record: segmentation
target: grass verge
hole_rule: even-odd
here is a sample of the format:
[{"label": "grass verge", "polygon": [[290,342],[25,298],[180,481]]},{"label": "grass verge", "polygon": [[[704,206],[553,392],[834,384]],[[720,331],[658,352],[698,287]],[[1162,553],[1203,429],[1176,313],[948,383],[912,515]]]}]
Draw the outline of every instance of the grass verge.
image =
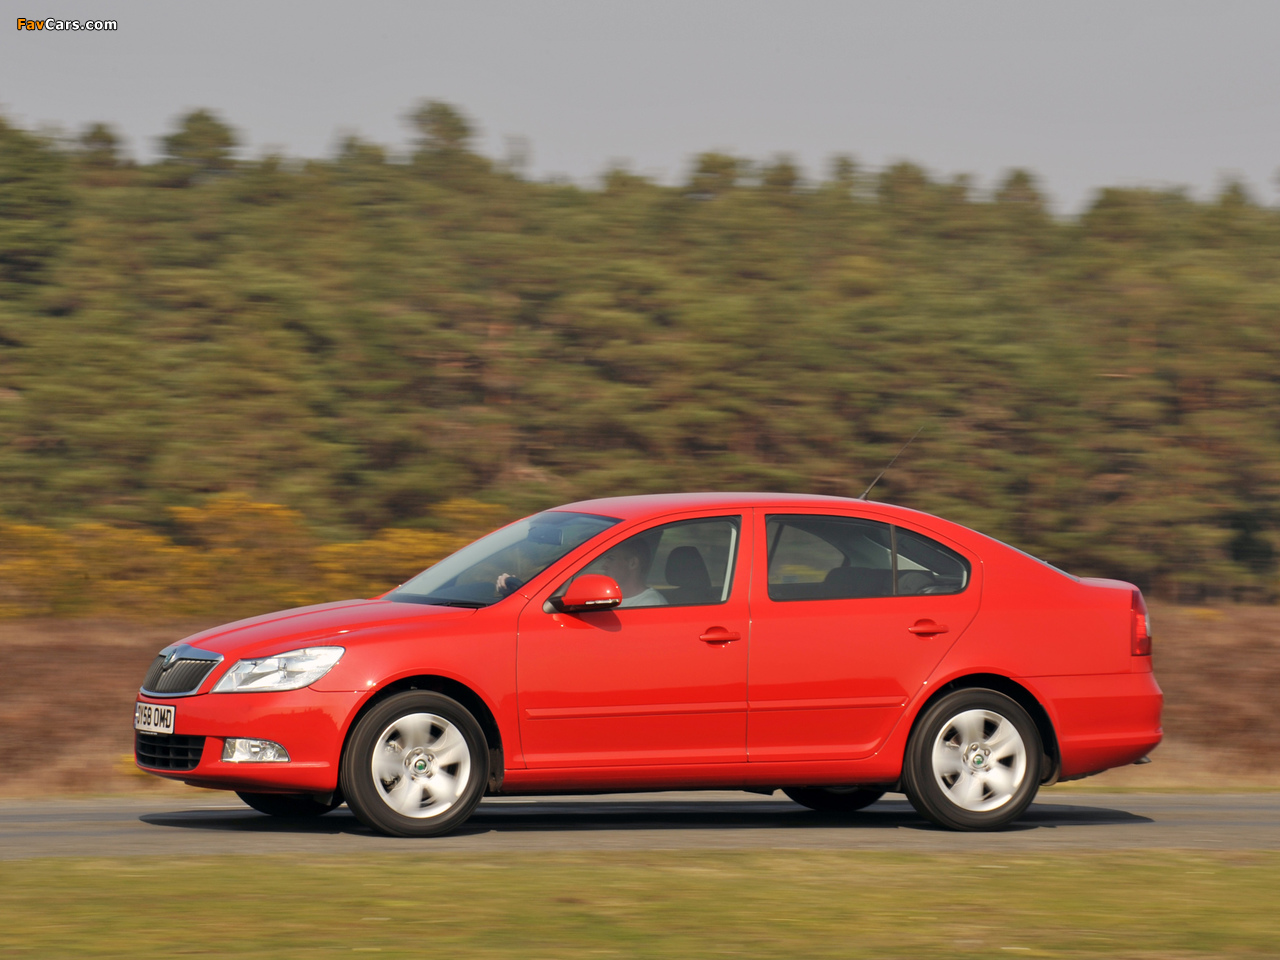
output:
[{"label": "grass verge", "polygon": [[1280,854],[1145,852],[967,860],[881,853],[773,851],[668,853],[603,852],[568,855],[394,855],[353,858],[220,857],[181,861],[138,858],[0,862],[0,955],[13,958],[222,956],[288,958],[376,953],[388,957],[561,959],[583,957],[953,957],[1028,956],[1137,958],[1273,956],[1280,937]]}]

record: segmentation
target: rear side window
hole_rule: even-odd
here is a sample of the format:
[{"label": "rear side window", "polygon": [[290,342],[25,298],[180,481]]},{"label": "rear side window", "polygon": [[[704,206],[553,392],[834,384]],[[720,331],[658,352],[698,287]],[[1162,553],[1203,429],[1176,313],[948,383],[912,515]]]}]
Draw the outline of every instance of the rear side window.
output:
[{"label": "rear side window", "polygon": [[766,528],[769,546],[768,589],[770,598],[775,600],[838,599],[858,597],[881,597],[893,595],[892,574],[891,529],[888,524],[851,518],[815,516],[772,516],[767,518]]},{"label": "rear side window", "polygon": [[797,515],[776,515],[767,517],[766,529],[768,548],[768,594],[772,600],[818,600],[948,594],[959,593],[968,585],[970,566],[962,556],[931,538],[882,522],[844,517]]}]

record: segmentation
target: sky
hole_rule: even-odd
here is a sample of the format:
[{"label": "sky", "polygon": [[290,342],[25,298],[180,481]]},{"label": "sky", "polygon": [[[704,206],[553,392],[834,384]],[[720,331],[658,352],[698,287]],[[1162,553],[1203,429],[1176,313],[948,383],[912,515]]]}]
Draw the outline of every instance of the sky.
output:
[{"label": "sky", "polygon": [[[529,0],[505,2],[223,0],[212,4],[131,0],[61,0],[55,5],[16,0],[7,24],[0,22],[0,115],[25,128],[76,133],[93,121],[114,126],[135,159],[155,159],[159,140],[190,109],[212,108],[239,133],[245,158],[273,151],[296,157],[328,157],[348,133],[403,152],[411,139],[404,117],[423,98],[450,101],[474,121],[480,151],[500,160],[522,141],[530,159],[526,174],[591,184],[616,164],[667,183],[683,182],[696,153],[717,149],[759,161],[789,153],[812,180],[823,177],[834,154],[847,153],[871,170],[906,158],[942,178],[969,173],[978,191],[990,191],[1012,167],[1030,168],[1060,214],[1078,213],[1103,186],[1186,187],[1196,197],[1212,197],[1228,178],[1241,178],[1259,203],[1280,201],[1280,3],[1275,0],[1042,0],[884,0],[736,0]],[[118,20],[115,32],[18,31],[16,16]]]}]

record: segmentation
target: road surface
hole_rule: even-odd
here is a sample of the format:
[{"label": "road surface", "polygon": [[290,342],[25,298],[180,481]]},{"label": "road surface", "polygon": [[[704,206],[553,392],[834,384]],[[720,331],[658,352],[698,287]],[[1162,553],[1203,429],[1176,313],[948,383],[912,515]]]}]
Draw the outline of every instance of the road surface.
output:
[{"label": "road surface", "polygon": [[1280,850],[1280,793],[1226,794],[1095,794],[1045,792],[1012,829],[996,834],[957,834],[936,829],[916,815],[902,798],[894,795],[846,819],[811,812],[783,798],[732,792],[666,793],[579,797],[487,798],[470,821],[450,837],[422,840],[393,839],[371,833],[344,808],[312,821],[280,821],[253,812],[230,793],[101,800],[0,801],[0,858],[241,855],[449,851],[462,852],[719,849],[747,848],[896,850],[921,853],[1099,851],[1152,848]]}]

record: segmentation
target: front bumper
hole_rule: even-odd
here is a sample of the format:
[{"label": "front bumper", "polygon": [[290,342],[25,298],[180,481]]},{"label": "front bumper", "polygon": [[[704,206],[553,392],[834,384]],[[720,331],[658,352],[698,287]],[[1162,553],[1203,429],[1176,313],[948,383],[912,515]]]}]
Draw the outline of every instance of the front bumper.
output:
[{"label": "front bumper", "polygon": [[[306,688],[278,693],[207,694],[168,699],[138,694],[137,702],[169,705],[176,709],[173,739],[166,739],[166,735],[146,735],[145,744],[140,737],[134,759],[140,770],[202,787],[260,792],[328,793],[336,789],[344,735],[363,695],[356,692],[321,692]],[[273,741],[285,747],[291,759],[287,762],[234,763],[221,760],[225,738],[247,738]],[[166,752],[195,759],[175,762],[162,757]],[[194,738],[204,738],[202,746]]]}]

